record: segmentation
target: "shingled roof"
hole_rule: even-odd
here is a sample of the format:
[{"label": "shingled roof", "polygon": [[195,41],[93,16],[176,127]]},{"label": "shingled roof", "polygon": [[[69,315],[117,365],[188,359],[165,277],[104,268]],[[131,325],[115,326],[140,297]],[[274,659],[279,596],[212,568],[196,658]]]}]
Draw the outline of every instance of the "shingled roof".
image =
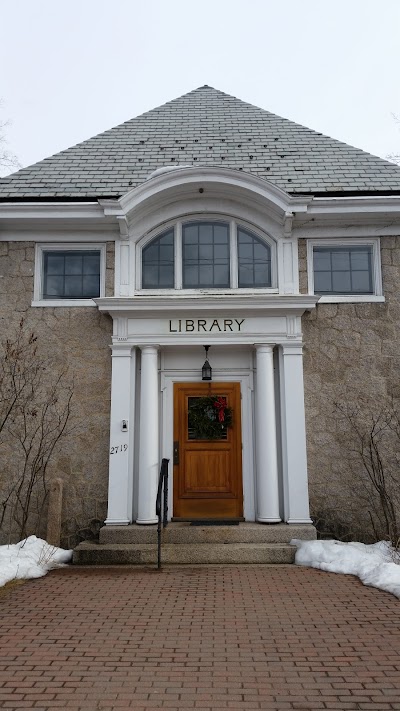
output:
[{"label": "shingled roof", "polygon": [[168,165],[219,166],[236,169],[255,174],[288,192],[317,195],[367,193],[400,194],[400,167],[247,103],[208,86],[204,86],[66,150],[0,180],[0,200],[75,199],[84,200],[120,196],[146,180],[155,169]]}]

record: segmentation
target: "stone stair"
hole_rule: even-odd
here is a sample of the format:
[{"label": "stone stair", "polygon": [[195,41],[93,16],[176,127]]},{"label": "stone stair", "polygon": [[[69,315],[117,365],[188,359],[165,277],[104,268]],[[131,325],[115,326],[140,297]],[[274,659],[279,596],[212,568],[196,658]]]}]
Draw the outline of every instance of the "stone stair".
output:
[{"label": "stone stair", "polygon": [[[293,538],[312,540],[316,538],[316,529],[311,525],[304,525],[241,523],[236,526],[227,525],[209,526],[192,526],[186,522],[171,522],[162,533],[162,564],[204,564],[264,564],[293,563],[296,548],[288,543]],[[73,553],[73,563],[77,565],[157,565],[157,526],[145,526],[131,525],[122,527],[108,526],[101,529],[98,543],[86,542],[79,544]]]}]

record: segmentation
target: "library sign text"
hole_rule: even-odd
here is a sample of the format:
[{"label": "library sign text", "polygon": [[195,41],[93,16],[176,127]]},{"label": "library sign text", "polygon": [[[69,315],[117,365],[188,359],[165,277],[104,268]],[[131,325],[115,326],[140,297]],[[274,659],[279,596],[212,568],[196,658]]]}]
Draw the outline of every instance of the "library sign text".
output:
[{"label": "library sign text", "polygon": [[175,319],[169,320],[169,333],[200,333],[204,332],[211,333],[241,332],[241,329],[246,319],[234,319]]}]

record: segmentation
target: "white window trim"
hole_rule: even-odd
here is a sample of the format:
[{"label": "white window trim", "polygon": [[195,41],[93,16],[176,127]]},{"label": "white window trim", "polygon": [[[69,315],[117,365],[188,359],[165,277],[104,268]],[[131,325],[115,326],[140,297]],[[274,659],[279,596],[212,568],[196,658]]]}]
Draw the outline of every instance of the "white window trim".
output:
[{"label": "white window trim", "polygon": [[[136,245],[137,253],[135,281],[136,286],[135,295],[141,294],[156,295],[180,292],[186,295],[201,293],[219,294],[224,293],[278,293],[278,245],[272,237],[246,221],[219,214],[190,214],[183,218],[172,220],[150,231],[139,240]],[[218,288],[216,287],[192,289],[184,289],[182,285],[183,281],[182,272],[182,227],[185,223],[207,221],[223,222],[229,225],[230,237],[230,282],[231,286]],[[238,279],[237,230],[239,226],[253,234],[268,245],[271,251],[271,265],[272,287],[260,287],[238,288]],[[174,271],[174,288],[156,289],[142,289],[142,251],[151,241],[171,229],[174,229],[174,256],[175,260]]]},{"label": "white window trim", "polygon": [[32,303],[32,307],[56,307],[97,306],[93,299],[43,299],[43,283],[44,255],[46,252],[67,251],[96,251],[100,252],[100,297],[105,296],[106,247],[105,243],[101,244],[97,243],[48,243],[36,244],[35,249],[34,295]]},{"label": "white window trim", "polygon": [[372,251],[373,265],[372,263],[373,294],[357,295],[327,295],[321,296],[318,303],[363,303],[384,302],[385,298],[383,294],[381,262],[380,247],[380,237],[374,238],[360,239],[317,239],[307,240],[307,262],[308,288],[309,294],[314,294],[314,264],[313,255],[314,247],[368,246],[372,246]]}]

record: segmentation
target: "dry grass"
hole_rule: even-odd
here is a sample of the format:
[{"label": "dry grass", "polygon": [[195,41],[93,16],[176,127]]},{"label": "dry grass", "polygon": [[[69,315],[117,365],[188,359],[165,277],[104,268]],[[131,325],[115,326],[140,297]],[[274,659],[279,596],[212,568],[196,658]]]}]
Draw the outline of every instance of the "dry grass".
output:
[{"label": "dry grass", "polygon": [[9,592],[15,587],[23,584],[27,581],[24,579],[14,579],[5,584],[3,587],[0,587],[0,597],[2,597]]}]

